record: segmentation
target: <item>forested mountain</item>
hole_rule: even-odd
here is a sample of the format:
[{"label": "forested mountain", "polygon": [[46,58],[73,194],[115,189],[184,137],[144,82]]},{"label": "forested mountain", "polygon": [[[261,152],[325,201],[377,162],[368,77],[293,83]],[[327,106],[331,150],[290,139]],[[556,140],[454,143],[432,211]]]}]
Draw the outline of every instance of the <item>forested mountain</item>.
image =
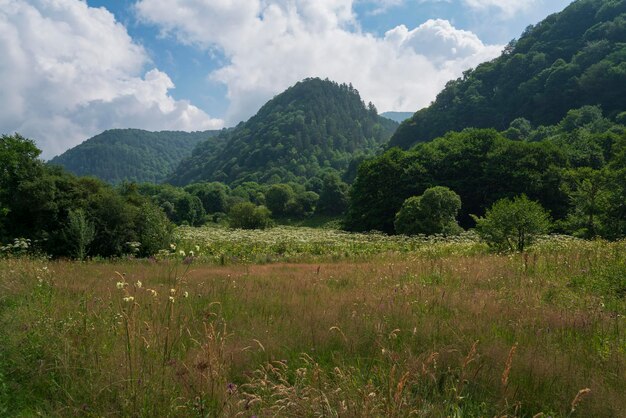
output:
[{"label": "forested mountain", "polygon": [[124,181],[147,182],[161,182],[171,173],[182,159],[189,156],[196,145],[205,140],[203,147],[208,150],[213,149],[218,145],[220,139],[214,138],[220,131],[188,132],[171,131],[153,132],[136,129],[113,129],[104,132],[85,141],[79,145],[52,159],[49,164],[60,165],[76,175],[91,175],[113,184]]},{"label": "forested mountain", "polygon": [[428,141],[453,130],[461,130],[468,127],[506,129],[513,119],[524,117],[536,126],[556,124],[570,109],[588,105],[600,105],[609,118],[624,110],[626,93],[626,0],[578,0],[559,13],[550,16],[536,26],[529,26],[518,41],[512,41],[505,49],[502,55],[491,62],[483,63],[473,70],[465,72],[462,78],[449,82],[430,107],[421,110],[401,125],[390,141],[390,145],[408,148],[418,142]]},{"label": "forested mountain", "polygon": [[220,139],[225,141],[224,147],[217,152],[205,143],[200,144],[193,152],[191,157],[183,161],[169,179],[171,183],[181,185],[201,181],[277,183],[302,180],[320,175],[326,171],[344,173],[350,168],[351,161],[372,153],[389,138],[397,126],[395,122],[378,116],[376,109],[372,104],[365,105],[354,87],[316,78],[299,82],[265,104],[254,117],[231,130],[220,134]]}]

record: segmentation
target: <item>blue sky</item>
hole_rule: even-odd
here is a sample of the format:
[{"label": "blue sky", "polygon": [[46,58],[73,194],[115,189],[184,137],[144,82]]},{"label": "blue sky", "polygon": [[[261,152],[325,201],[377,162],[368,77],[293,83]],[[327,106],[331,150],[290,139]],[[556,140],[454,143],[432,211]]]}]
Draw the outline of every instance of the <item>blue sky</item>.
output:
[{"label": "blue sky", "polygon": [[[460,5],[458,1],[428,1],[408,0],[395,5],[383,6],[376,2],[356,2],[354,10],[363,31],[374,33],[381,36],[388,30],[401,24],[410,27],[414,27],[430,19],[445,19],[450,21],[455,27],[473,32],[484,42],[491,44],[505,44],[517,37],[528,25],[537,23],[550,14],[561,10],[569,4],[571,0],[557,0],[538,2],[519,13],[508,16],[498,8],[490,8],[478,11]],[[227,59],[221,52],[215,51],[211,54],[195,46],[181,44],[170,36],[161,36],[158,26],[140,21],[134,8],[135,1],[125,0],[87,0],[88,4],[93,7],[103,7],[113,13],[118,20],[124,24],[132,37],[147,48],[154,64],[168,74],[176,86],[171,93],[176,99],[187,99],[212,115],[224,115],[228,107],[226,96],[227,89],[225,85],[210,80],[207,75],[221,66]],[[384,109],[411,111],[415,109]]]},{"label": "blue sky", "polygon": [[497,56],[504,45],[517,36],[528,26],[567,6],[567,0],[136,0],[0,0],[0,51],[7,65],[0,65],[0,104],[7,110],[0,117],[0,132],[19,132],[35,139],[47,159],[106,129],[131,127],[155,130],[205,130],[231,126],[253,115],[263,103],[300,79],[312,76],[328,77],[338,82],[352,82],[366,101],[372,101],[380,111],[414,111],[427,105],[448,80],[457,77],[465,70]]}]

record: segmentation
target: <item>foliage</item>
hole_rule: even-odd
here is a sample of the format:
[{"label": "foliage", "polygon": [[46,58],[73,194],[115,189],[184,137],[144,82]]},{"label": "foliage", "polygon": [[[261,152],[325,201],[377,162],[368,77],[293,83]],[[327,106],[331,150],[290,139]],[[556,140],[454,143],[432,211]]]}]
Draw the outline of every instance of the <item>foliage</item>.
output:
[{"label": "foliage", "polygon": [[309,178],[319,176],[325,169],[341,173],[347,169],[354,155],[359,152],[370,155],[390,137],[397,124],[390,120],[379,117],[373,105],[366,106],[355,89],[351,86],[314,78],[299,82],[264,105],[255,116],[231,130],[221,133],[218,140],[225,142],[217,150],[202,143],[195,149],[192,156],[182,162],[168,180],[172,184],[183,185],[201,181],[220,181],[234,186],[246,182],[271,183],[303,182]]},{"label": "foliage", "polygon": [[327,174],[323,179],[316,210],[317,214],[332,215],[343,215],[347,209],[349,200],[349,186],[345,183],[335,174]]},{"label": "foliage", "polygon": [[437,186],[426,190],[421,196],[412,197],[406,200],[397,214],[394,223],[396,232],[400,234],[411,235],[421,234],[430,235],[438,234],[449,235],[459,234],[462,231],[457,222],[456,218],[461,207],[461,199],[455,192],[445,187]]},{"label": "foliage", "polygon": [[243,203],[238,203],[231,208],[229,214],[229,223],[231,228],[242,229],[264,229],[272,225],[270,217],[271,213],[268,208],[261,206],[256,206],[248,201]]},{"label": "foliage", "polygon": [[286,184],[275,184],[270,187],[265,194],[265,200],[267,208],[275,215],[280,217],[286,215],[288,212],[288,206],[289,202],[294,200],[295,195],[291,187]]},{"label": "foliage", "polygon": [[[427,187],[445,186],[459,194],[463,203],[459,218],[461,225],[468,228],[475,225],[469,214],[483,215],[488,207],[498,200],[524,194],[542,204],[558,222],[558,231],[589,237],[597,235],[613,239],[625,236],[624,187],[626,128],[605,118],[596,106],[570,110],[562,122],[552,126],[544,126],[527,130],[526,121],[516,120],[518,137],[510,140],[511,130],[499,133],[494,130],[468,129],[461,132],[452,132],[430,142],[419,144],[409,151],[393,149],[363,163],[351,190],[350,206],[346,223],[349,229],[360,230],[377,229],[390,233],[394,230],[389,226],[405,199],[422,194]],[[591,215],[593,226],[588,222]]]},{"label": "foliage", "polygon": [[503,199],[496,202],[487,212],[484,218],[475,217],[477,233],[491,246],[497,249],[523,252],[539,236],[546,233],[550,225],[549,214],[543,209],[539,203],[530,200],[523,195],[512,199]]},{"label": "foliage", "polygon": [[[391,146],[409,147],[417,142],[426,141],[443,135],[450,130],[461,130],[468,127],[506,129],[511,122],[521,117],[526,119],[536,126],[555,124],[571,109],[589,105],[600,105],[608,115],[616,115],[624,111],[622,99],[626,93],[626,11],[622,1],[588,0],[577,0],[561,12],[550,16],[535,26],[528,27],[519,40],[512,42],[499,57],[464,73],[462,78],[449,82],[431,106],[415,113],[412,118],[402,123],[391,140]],[[512,127],[507,136],[516,139],[524,135]]]},{"label": "foliage", "polygon": [[421,194],[427,187],[428,183],[424,167],[418,161],[415,154],[403,152],[395,147],[374,159],[366,161],[359,166],[358,175],[350,191],[350,206],[346,219],[346,229],[354,231],[367,231],[376,230],[388,233],[393,233],[395,215],[400,209],[405,199],[412,196]]},{"label": "foliage", "polygon": [[[139,233],[140,228],[146,229],[150,219],[168,223],[163,216],[149,216],[161,211],[138,193],[134,186],[128,185],[115,189],[93,178],[79,178],[66,172],[59,167],[45,165],[38,159],[39,151],[32,142],[18,135],[2,137],[0,157],[2,161],[0,184],[0,205],[3,216],[0,233],[0,242],[8,242],[19,238],[29,241],[29,252],[41,252],[54,256],[77,257],[81,259],[88,255],[119,256],[128,252],[128,243],[147,238]],[[149,255],[161,249],[148,245],[149,251],[142,249],[142,255]]]},{"label": "foliage", "polygon": [[190,156],[194,147],[202,141],[206,141],[205,148],[217,148],[220,143],[220,138],[214,138],[220,131],[195,132],[191,133],[170,131],[152,132],[136,129],[114,129],[106,131],[87,140],[75,147],[52,159],[49,164],[62,166],[72,173],[81,176],[94,176],[108,183],[117,184],[125,181],[158,183],[164,180],[176,167],[182,159]]},{"label": "foliage", "polygon": [[87,220],[85,213],[81,208],[76,210],[71,210],[68,215],[68,221],[65,230],[65,238],[70,246],[73,246],[75,251],[73,255],[79,260],[84,260],[87,254],[88,248],[94,239],[95,237],[95,229],[93,224]]}]

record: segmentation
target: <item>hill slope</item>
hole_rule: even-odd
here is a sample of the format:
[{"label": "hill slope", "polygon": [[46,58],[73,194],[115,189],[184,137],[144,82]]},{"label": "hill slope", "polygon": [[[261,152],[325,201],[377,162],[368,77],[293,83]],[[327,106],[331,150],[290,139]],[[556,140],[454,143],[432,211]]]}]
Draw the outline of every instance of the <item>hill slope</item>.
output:
[{"label": "hill slope", "polygon": [[219,140],[207,140],[217,135],[220,131],[191,132],[193,133],[173,131],[152,132],[136,129],[115,129],[106,131],[85,141],[79,145],[52,159],[49,164],[61,165],[69,171],[78,175],[92,175],[110,183],[118,183],[123,181],[148,182],[161,182],[170,174],[182,159],[189,156],[196,145],[203,141],[207,141],[206,148],[215,148]]},{"label": "hill slope", "polygon": [[169,179],[171,183],[180,185],[203,180],[209,181],[238,182],[248,181],[267,182],[283,182],[316,176],[324,169],[332,169],[342,172],[348,169],[351,161],[358,155],[370,154],[388,139],[397,127],[397,123],[379,116],[373,105],[366,106],[355,89],[350,86],[316,78],[303,80],[266,103],[255,116],[231,130],[220,135],[226,142],[222,149],[216,153],[201,143],[194,151],[192,157],[183,161]]},{"label": "hill slope", "polygon": [[386,118],[397,122],[400,123],[412,117],[414,113],[406,112],[388,111],[390,112],[385,112],[380,114],[381,116]]},{"label": "hill slope", "polygon": [[421,110],[401,125],[391,140],[389,145],[408,148],[417,142],[428,141],[452,130],[461,130],[467,127],[506,129],[511,121],[520,117],[528,119],[535,125],[551,125],[563,118],[568,110],[586,105],[600,105],[608,116],[612,116],[625,109],[626,85],[626,0],[578,0],[559,13],[550,16],[534,27],[529,26],[517,42],[513,41],[498,59],[479,65],[475,70],[466,72],[463,78],[449,82],[431,106]]}]

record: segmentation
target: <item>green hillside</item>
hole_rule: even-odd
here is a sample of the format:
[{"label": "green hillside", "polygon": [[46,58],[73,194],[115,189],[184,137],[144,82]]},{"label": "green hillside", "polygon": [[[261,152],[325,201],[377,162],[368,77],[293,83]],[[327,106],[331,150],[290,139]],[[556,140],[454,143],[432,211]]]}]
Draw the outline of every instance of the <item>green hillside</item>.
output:
[{"label": "green hillside", "polygon": [[550,16],[536,26],[529,26],[518,41],[512,41],[500,57],[465,73],[462,78],[449,82],[430,107],[421,110],[402,124],[390,141],[390,145],[408,148],[418,142],[428,141],[454,130],[461,130],[468,127],[506,129],[513,120],[520,117],[527,118],[534,126],[555,124],[564,117],[568,110],[586,105],[599,105],[610,118],[625,109],[626,85],[626,0],[578,0],[559,13]]},{"label": "green hillside", "polygon": [[182,159],[190,155],[194,147],[202,141],[206,141],[203,146],[207,149],[215,148],[220,139],[208,139],[216,136],[220,131],[191,132],[193,133],[173,131],[152,132],[136,129],[113,129],[104,132],[85,141],[79,145],[52,159],[50,164],[63,166],[69,171],[78,175],[88,175],[97,177],[109,183],[119,183],[123,181],[148,182],[161,182],[170,174]]},{"label": "green hillside", "polygon": [[226,142],[223,148],[217,152],[205,143],[199,145],[191,157],[183,161],[169,179],[171,183],[180,185],[201,181],[219,181],[228,183],[249,181],[275,183],[301,180],[319,175],[323,171],[336,171],[343,173],[347,171],[355,157],[372,154],[379,146],[387,141],[398,125],[393,121],[380,117],[372,104],[366,105],[352,86],[315,78],[302,81],[293,86],[264,105],[255,116],[219,137]]}]

